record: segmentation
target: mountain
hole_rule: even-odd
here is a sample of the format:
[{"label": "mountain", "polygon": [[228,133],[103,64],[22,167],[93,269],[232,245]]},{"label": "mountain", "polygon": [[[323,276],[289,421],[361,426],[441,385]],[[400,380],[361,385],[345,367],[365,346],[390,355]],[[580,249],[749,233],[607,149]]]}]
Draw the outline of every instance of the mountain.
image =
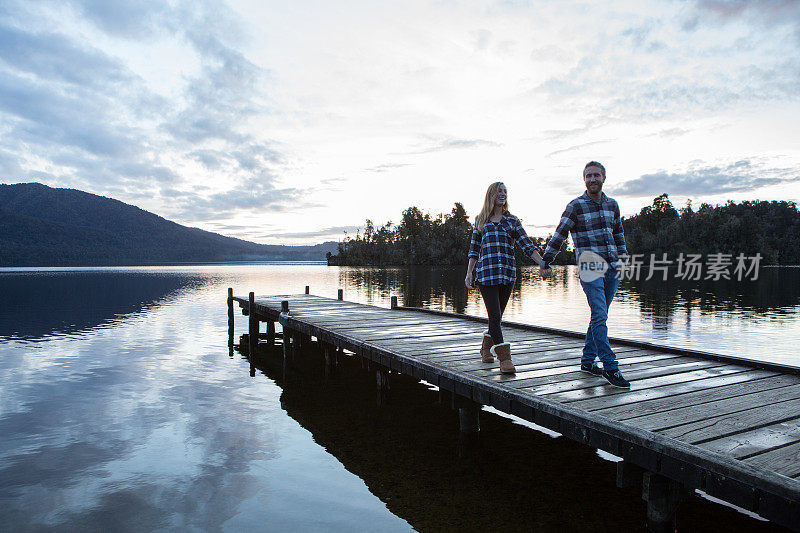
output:
[{"label": "mountain", "polygon": [[168,263],[271,260],[325,260],[327,252],[336,253],[338,243],[328,242],[313,246],[294,246],[264,245],[184,226],[120,201],[72,189],[52,188],[36,182],[0,186],[0,266],[84,266],[147,265]]}]

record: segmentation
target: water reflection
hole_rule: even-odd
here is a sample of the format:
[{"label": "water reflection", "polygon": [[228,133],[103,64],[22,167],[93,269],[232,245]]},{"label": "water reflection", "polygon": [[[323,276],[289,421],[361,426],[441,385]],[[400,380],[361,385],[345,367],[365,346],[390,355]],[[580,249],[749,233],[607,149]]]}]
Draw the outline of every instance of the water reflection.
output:
[{"label": "water reflection", "polygon": [[0,273],[0,338],[36,339],[57,333],[67,334],[96,327],[118,317],[140,312],[178,291],[199,281],[187,274],[138,272],[80,272],[15,273]]}]

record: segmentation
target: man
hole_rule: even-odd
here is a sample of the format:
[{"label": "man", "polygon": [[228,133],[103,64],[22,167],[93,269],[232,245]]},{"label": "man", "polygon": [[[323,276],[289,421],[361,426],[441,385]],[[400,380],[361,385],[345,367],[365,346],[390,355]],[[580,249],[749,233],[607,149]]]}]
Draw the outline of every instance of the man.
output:
[{"label": "man", "polygon": [[[581,276],[581,284],[592,312],[581,361],[581,370],[605,378],[611,385],[622,388],[630,388],[630,384],[619,370],[615,355],[609,344],[606,321],[609,307],[620,282],[618,270],[621,266],[620,257],[627,256],[619,206],[616,201],[606,196],[601,190],[606,177],[605,167],[597,161],[591,161],[585,165],[583,173],[586,192],[568,204],[556,229],[547,246],[540,265],[541,273],[545,279],[551,275],[550,265],[570,231],[571,232]],[[602,363],[602,368],[594,361],[597,357]],[[595,268],[599,263],[603,267]]]}]

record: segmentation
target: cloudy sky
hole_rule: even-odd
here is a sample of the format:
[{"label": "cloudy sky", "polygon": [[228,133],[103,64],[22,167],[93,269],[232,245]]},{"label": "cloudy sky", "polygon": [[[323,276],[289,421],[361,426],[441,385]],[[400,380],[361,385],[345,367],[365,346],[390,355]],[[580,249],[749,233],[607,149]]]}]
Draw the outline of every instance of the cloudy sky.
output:
[{"label": "cloudy sky", "polygon": [[618,199],[624,214],[633,214],[665,191],[676,204],[752,199],[800,200],[800,0],[552,2],[518,1],[292,1],[137,0],[5,1],[0,6],[0,183],[36,182],[78,189],[123,200],[180,223],[264,243],[307,244],[339,239],[371,218],[376,224],[399,220],[402,210],[413,204],[432,214],[450,211],[454,202],[462,202],[471,216],[478,212],[487,184],[501,179],[508,185],[511,207],[533,235],[547,235],[567,202],[582,192],[581,168],[591,158],[607,164],[606,192]]}]

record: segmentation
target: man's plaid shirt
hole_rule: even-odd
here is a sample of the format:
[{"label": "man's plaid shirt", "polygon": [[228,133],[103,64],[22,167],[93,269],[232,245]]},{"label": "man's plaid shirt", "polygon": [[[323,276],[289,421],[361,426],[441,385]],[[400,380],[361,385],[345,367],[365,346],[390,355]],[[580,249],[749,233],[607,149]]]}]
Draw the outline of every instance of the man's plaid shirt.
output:
[{"label": "man's plaid shirt", "polygon": [[498,223],[488,221],[482,231],[474,229],[467,258],[477,258],[475,282],[484,286],[515,283],[516,278],[516,267],[513,248],[515,241],[522,247],[526,254],[530,255],[537,250],[536,246],[527,235],[519,219],[506,212]]},{"label": "man's plaid shirt", "polygon": [[626,256],[627,254],[619,207],[616,201],[602,193],[600,202],[593,201],[586,192],[581,196],[576,198],[569,203],[562,215],[560,222],[548,244],[542,259],[548,264],[555,258],[563,242],[571,231],[577,259],[583,251],[591,251],[600,255],[610,264],[617,262],[620,256]]}]

